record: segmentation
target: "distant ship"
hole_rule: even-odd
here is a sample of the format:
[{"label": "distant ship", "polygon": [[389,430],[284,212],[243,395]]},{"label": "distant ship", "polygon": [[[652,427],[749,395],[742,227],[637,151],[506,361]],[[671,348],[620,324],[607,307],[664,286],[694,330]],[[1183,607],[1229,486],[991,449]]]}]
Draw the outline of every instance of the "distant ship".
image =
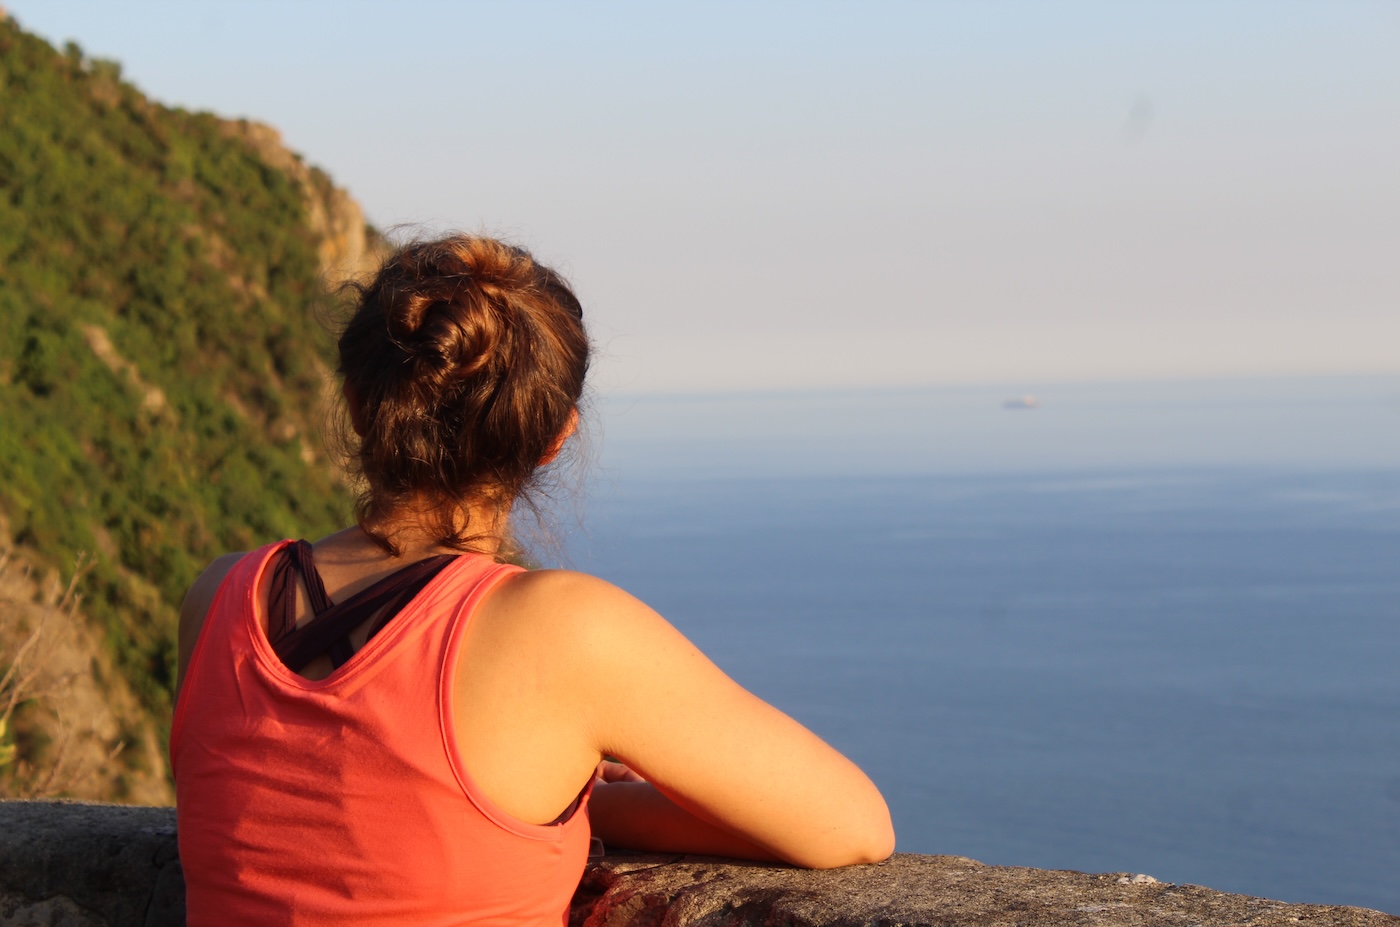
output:
[{"label": "distant ship", "polygon": [[1002,404],[1003,408],[1009,410],[1030,410],[1039,408],[1040,402],[1036,396],[1027,394],[1021,397],[1005,400]]}]

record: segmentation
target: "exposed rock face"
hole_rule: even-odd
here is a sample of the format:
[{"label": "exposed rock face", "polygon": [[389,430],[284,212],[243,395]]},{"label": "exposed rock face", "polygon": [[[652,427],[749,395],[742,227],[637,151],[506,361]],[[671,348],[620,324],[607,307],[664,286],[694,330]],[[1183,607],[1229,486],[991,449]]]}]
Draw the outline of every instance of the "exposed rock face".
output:
[{"label": "exposed rock face", "polygon": [[358,203],[344,190],[333,185],[325,174],[307,166],[300,156],[285,147],[278,130],[271,126],[248,120],[225,122],[223,131],[231,137],[241,138],[255,150],[264,162],[290,176],[300,188],[307,212],[307,223],[317,240],[317,250],[322,276],[333,285],[348,279],[356,279],[374,268],[376,261],[373,244],[368,237],[365,217]]},{"label": "exposed rock face", "polygon": [[[569,927],[853,927],[866,924],[909,927],[1048,927],[1052,925],[1222,927],[1229,926],[1400,927],[1400,918],[1358,908],[1288,904],[1189,886],[1164,884],[1122,873],[1102,875],[989,866],[959,857],[900,854],[881,864],[821,872],[685,856],[613,854],[588,869],[573,903]],[[174,809],[53,802],[0,802],[0,924],[70,927],[172,927],[184,924],[184,884],[177,854]]]}]

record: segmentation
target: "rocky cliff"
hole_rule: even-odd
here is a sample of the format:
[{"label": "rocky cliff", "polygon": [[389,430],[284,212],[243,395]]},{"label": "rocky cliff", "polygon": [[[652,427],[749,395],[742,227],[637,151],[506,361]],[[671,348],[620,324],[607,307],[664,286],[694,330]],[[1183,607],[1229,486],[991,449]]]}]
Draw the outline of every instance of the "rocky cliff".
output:
[{"label": "rocky cliff", "polygon": [[[163,106],[123,79],[119,63],[87,57],[75,44],[57,50],[0,12],[0,528],[0,554],[11,558],[8,587],[0,591],[0,680],[57,601],[49,595],[79,577],[62,609],[45,626],[52,666],[40,667],[33,646],[25,651],[26,673],[0,683],[0,794],[25,794],[38,779],[15,771],[40,769],[73,743],[54,719],[61,713],[91,735],[82,750],[118,751],[114,772],[64,793],[156,802],[142,776],[165,779],[160,756],[173,680],[175,613],[184,590],[211,557],[286,536],[316,536],[344,524],[349,499],[322,436],[332,351],[326,324],[337,308],[328,284],[359,275],[373,256],[377,241],[355,200],[284,145],[271,127]],[[76,706],[62,701],[75,692],[100,693]],[[97,708],[103,694],[118,708],[105,713]]]}]

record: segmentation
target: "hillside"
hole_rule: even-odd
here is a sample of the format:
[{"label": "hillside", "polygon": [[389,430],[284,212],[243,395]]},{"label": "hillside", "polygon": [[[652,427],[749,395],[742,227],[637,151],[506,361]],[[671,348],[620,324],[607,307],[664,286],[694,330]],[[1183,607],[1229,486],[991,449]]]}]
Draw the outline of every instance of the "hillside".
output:
[{"label": "hillside", "polygon": [[[265,126],[161,106],[124,81],[117,63],[89,59],[73,44],[60,52],[0,14],[0,530],[0,552],[13,540],[18,557],[62,587],[84,554],[92,560],[78,586],[90,634],[122,683],[133,691],[145,719],[164,729],[173,678],[175,611],[186,587],[211,556],[285,536],[314,536],[344,522],[349,501],[323,448],[321,426],[330,361],[324,280],[358,273],[372,237],[357,206],[320,171],[306,165]],[[42,732],[26,734],[21,710],[13,726],[20,744],[45,741]],[[10,608],[11,640],[22,622]],[[0,674],[7,641],[0,632]]]}]

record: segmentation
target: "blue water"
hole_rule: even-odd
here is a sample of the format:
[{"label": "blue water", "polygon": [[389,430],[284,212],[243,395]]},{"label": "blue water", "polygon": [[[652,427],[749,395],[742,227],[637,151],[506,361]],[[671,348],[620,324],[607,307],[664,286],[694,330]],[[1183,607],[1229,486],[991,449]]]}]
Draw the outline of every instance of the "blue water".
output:
[{"label": "blue water", "polygon": [[[1141,400],[1031,420],[1053,408],[1011,413],[975,394],[902,396],[939,423],[987,417],[990,437],[962,442],[952,466],[939,466],[908,427],[889,437],[904,453],[862,454],[845,442],[823,457],[819,428],[841,429],[834,397],[723,398],[708,427],[694,400],[649,400],[647,427],[625,433],[634,401],[603,408],[603,425],[623,438],[589,491],[585,525],[568,543],[573,564],[618,582],[663,612],[738,681],[807,724],[869,771],[891,804],[902,851],[966,855],[993,864],[1130,872],[1285,900],[1362,905],[1400,913],[1400,468],[1400,448],[1370,434],[1350,440],[1337,422],[1358,411],[1356,389],[1387,402],[1394,380],[1309,385],[1319,423],[1271,406],[1269,390],[1233,428],[1201,425],[1186,403],[1174,426],[1140,419]],[[1041,429],[1018,466],[994,465],[1016,441],[1004,428]],[[1203,419],[1232,407],[1228,383],[1194,399]],[[1082,449],[1096,419],[1117,437],[1118,456]],[[1239,448],[1171,443],[1194,428],[1226,434]],[[1177,449],[1159,466],[1131,447],[1135,433]],[[861,402],[887,406],[888,397],[843,396],[859,422]],[[788,423],[791,429],[753,427],[754,415]],[[1266,455],[1248,452],[1282,426]]]}]

